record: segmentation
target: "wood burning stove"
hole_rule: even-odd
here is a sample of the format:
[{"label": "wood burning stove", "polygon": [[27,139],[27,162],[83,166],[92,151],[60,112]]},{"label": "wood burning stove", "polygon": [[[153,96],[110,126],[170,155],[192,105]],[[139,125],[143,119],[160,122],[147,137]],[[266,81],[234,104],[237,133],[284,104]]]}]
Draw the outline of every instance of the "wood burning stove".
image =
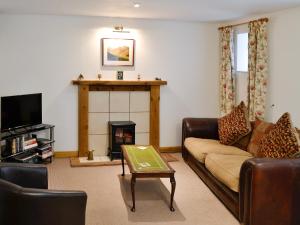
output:
[{"label": "wood burning stove", "polygon": [[135,144],[135,123],[131,121],[110,121],[108,122],[109,130],[109,139],[108,156],[109,154],[111,160],[115,159],[116,158],[120,159],[121,157],[121,145],[124,144]]}]

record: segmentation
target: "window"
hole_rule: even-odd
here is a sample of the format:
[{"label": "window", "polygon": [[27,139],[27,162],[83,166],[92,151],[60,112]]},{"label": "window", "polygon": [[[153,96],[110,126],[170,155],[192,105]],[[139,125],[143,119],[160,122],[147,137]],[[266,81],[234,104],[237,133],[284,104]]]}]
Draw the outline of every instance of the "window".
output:
[{"label": "window", "polygon": [[248,33],[238,33],[236,37],[236,70],[242,72],[247,72],[248,70]]},{"label": "window", "polygon": [[235,27],[234,36],[234,64],[236,88],[236,103],[239,103],[241,101],[247,102],[248,96],[248,91],[247,93],[248,85],[248,27],[247,25],[243,25],[241,26]]}]

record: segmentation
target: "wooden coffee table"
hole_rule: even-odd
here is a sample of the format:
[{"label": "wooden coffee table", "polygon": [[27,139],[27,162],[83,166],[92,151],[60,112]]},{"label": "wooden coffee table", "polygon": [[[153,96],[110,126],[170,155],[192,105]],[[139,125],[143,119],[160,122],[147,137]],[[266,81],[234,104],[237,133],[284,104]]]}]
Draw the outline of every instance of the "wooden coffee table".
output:
[{"label": "wooden coffee table", "polygon": [[131,211],[135,212],[135,188],[136,178],[170,178],[171,186],[170,209],[171,211],[175,211],[173,204],[174,195],[175,191],[176,183],[174,175],[175,172],[168,163],[161,155],[153,146],[124,145],[121,146],[122,152],[121,156],[122,164],[122,176],[126,175],[125,174],[124,163],[124,158],[125,158],[129,168],[131,175],[132,173],[131,184],[132,199],[133,205]]}]

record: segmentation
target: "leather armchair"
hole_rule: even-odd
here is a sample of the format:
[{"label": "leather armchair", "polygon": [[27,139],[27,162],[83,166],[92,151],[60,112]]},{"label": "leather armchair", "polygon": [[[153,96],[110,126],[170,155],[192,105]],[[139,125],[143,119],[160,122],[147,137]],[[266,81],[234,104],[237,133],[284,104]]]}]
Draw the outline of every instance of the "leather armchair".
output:
[{"label": "leather armchair", "polygon": [[76,225],[85,225],[85,215],[87,198],[87,194],[82,191],[70,191],[48,190],[48,183],[47,168],[43,166],[26,164],[0,163],[0,225],[65,225],[69,224]]}]

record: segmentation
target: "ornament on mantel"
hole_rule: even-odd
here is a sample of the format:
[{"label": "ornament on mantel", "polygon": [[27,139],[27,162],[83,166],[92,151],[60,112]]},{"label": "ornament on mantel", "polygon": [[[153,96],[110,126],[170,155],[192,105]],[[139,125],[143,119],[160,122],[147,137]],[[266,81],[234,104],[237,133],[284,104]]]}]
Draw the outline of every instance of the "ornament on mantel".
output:
[{"label": "ornament on mantel", "polygon": [[88,152],[88,156],[87,160],[94,160],[94,157],[93,152],[96,150],[89,150]]},{"label": "ornament on mantel", "polygon": [[78,80],[83,80],[84,78],[84,77],[81,73],[78,77]]},{"label": "ornament on mantel", "polygon": [[99,74],[97,76],[100,81],[102,77],[102,76],[103,75]]},{"label": "ornament on mantel", "polygon": [[141,79],[141,75],[139,73],[137,76],[138,81],[139,80]]}]

